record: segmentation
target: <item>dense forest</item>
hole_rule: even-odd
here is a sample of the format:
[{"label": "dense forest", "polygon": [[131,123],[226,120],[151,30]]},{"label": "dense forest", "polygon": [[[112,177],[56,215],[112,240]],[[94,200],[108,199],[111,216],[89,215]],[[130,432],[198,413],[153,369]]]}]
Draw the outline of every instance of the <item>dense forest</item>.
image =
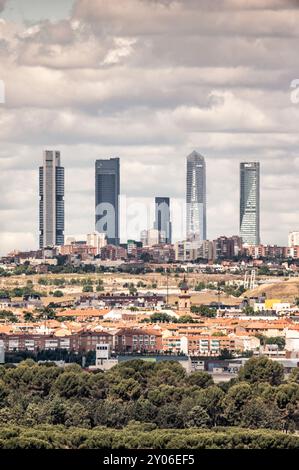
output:
[{"label": "dense forest", "polygon": [[106,372],[87,372],[77,365],[60,368],[51,363],[39,364],[30,359],[22,362],[17,366],[7,364],[0,367],[0,448],[30,447],[97,448],[105,447],[136,448],[140,447],[153,448],[240,448],[299,447],[299,438],[295,433],[299,426],[299,369],[295,369],[286,380],[282,368],[278,363],[262,357],[249,359],[236,378],[227,383],[215,385],[210,375],[205,372],[198,372],[188,375],[178,363],[173,362],[151,363],[137,360],[123,363]]}]

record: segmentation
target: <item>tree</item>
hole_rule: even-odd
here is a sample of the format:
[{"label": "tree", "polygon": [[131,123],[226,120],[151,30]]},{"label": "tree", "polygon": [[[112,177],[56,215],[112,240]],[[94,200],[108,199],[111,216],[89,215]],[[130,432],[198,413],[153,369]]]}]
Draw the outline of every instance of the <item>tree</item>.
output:
[{"label": "tree", "polygon": [[211,318],[216,317],[217,313],[217,312],[216,308],[206,307],[208,306],[202,305],[198,306],[192,305],[191,308],[191,312],[195,314],[198,314],[205,317]]},{"label": "tree", "polygon": [[131,400],[135,400],[139,398],[141,394],[142,389],[138,382],[132,378],[128,378],[130,379],[126,379],[122,380],[118,383],[111,386],[111,396],[114,397],[119,398],[126,401]]},{"label": "tree", "polygon": [[187,382],[187,383],[192,386],[196,386],[202,388],[206,388],[214,384],[212,376],[206,372],[202,371],[197,371],[189,375]]},{"label": "tree", "polygon": [[271,272],[268,266],[261,266],[259,269],[259,270],[258,274],[261,275],[270,275],[271,273]]},{"label": "tree", "polygon": [[184,418],[182,414],[179,410],[176,404],[172,403],[170,403],[160,407],[157,415],[156,420],[155,420],[159,427],[164,428],[182,428],[184,425]]},{"label": "tree", "polygon": [[243,408],[241,416],[241,424],[243,427],[256,429],[263,428],[279,429],[283,429],[284,425],[281,415],[279,412],[279,410],[275,404],[266,403],[259,397],[255,397],[250,400],[245,402]]},{"label": "tree", "polygon": [[299,385],[296,383],[290,383],[286,384],[281,384],[275,391],[275,396],[277,405],[281,412],[284,420],[284,428],[286,431],[291,430],[298,428],[299,422]]},{"label": "tree", "polygon": [[283,337],[266,337],[265,344],[276,345],[277,345],[279,350],[284,350],[285,348],[285,338]]},{"label": "tree", "polygon": [[290,382],[294,382],[298,384],[299,384],[299,367],[297,367],[292,370],[288,381]]},{"label": "tree", "polygon": [[24,315],[24,321],[27,322],[32,322],[34,319],[34,317],[32,313],[30,312],[25,312]]},{"label": "tree", "polygon": [[93,287],[93,286],[88,284],[82,287],[84,288],[82,289],[83,293],[90,293],[94,292]]},{"label": "tree", "polygon": [[169,323],[173,321],[173,316],[172,318],[169,314],[162,312],[157,312],[153,314],[150,317],[151,322],[155,323],[159,322],[160,323]]},{"label": "tree", "polygon": [[47,413],[48,417],[50,423],[56,425],[65,423],[66,415],[66,409],[65,402],[59,398],[55,398],[54,400],[49,402],[47,409]]},{"label": "tree", "polygon": [[224,393],[218,386],[214,385],[203,390],[202,389],[198,398],[198,404],[204,408],[207,412],[210,417],[213,426],[217,425],[221,414],[223,409],[222,406],[222,402],[224,395]]},{"label": "tree", "polygon": [[64,294],[63,293],[61,290],[55,290],[53,293],[53,297],[58,297],[56,298],[63,297]]},{"label": "tree", "polygon": [[200,291],[204,290],[206,286],[204,282],[199,282],[195,287],[194,291],[195,290],[196,291]]},{"label": "tree", "polygon": [[245,315],[251,316],[255,314],[253,307],[252,307],[248,305],[244,307],[242,311]]},{"label": "tree", "polygon": [[3,407],[5,405],[6,401],[6,397],[8,396],[9,392],[9,391],[5,384],[1,379],[0,382],[0,406]]},{"label": "tree", "polygon": [[185,315],[181,316],[181,317],[177,319],[173,319],[174,322],[179,323],[198,323],[198,320],[195,320],[192,316],[188,315]]},{"label": "tree", "polygon": [[240,380],[252,383],[264,382],[268,382],[272,385],[277,385],[281,384],[284,378],[284,371],[283,366],[278,363],[279,362],[272,361],[263,355],[262,357],[254,357],[250,358],[240,370],[239,375]]},{"label": "tree", "polygon": [[88,373],[79,373],[73,372],[69,370],[60,375],[56,380],[54,384],[54,389],[58,392],[61,397],[69,398],[74,397],[83,397],[88,396],[89,392],[88,383]]},{"label": "tree", "polygon": [[132,412],[132,418],[142,422],[153,422],[155,417],[156,417],[158,410],[158,408],[152,403],[147,399],[141,397],[136,401],[135,401]]},{"label": "tree", "polygon": [[247,383],[240,383],[230,387],[223,401],[223,413],[226,420],[229,424],[235,426],[240,425],[242,412],[244,405],[251,399],[252,395],[252,390],[251,386]]},{"label": "tree", "polygon": [[232,351],[230,351],[226,348],[222,349],[221,349],[219,357],[219,359],[224,360],[231,359],[233,356],[231,352]]},{"label": "tree", "polygon": [[210,418],[208,414],[203,407],[199,406],[195,406],[188,412],[185,423],[187,427],[194,427],[205,428],[209,426],[210,424]]},{"label": "tree", "polygon": [[105,291],[104,290],[104,283],[101,279],[100,281],[99,279],[98,284],[96,287],[96,291],[99,292]]}]

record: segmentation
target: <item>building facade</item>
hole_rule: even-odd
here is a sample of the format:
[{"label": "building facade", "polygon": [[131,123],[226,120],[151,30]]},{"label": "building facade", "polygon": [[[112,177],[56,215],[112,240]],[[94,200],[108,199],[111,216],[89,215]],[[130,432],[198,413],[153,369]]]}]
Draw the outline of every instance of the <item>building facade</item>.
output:
[{"label": "building facade", "polygon": [[260,162],[245,162],[240,164],[240,235],[244,244],[253,245],[260,245]]},{"label": "building facade", "polygon": [[292,231],[294,232],[290,232],[288,238],[288,246],[291,248],[297,246],[299,246],[299,231]]},{"label": "building facade", "polygon": [[187,212],[187,238],[192,239],[207,240],[206,192],[206,165],[204,157],[194,150],[187,158],[187,177],[186,182],[187,190],[186,194]]},{"label": "building facade", "polygon": [[103,233],[94,232],[90,234],[87,234],[87,245],[92,247],[96,248],[96,254],[98,255],[101,251],[101,249],[107,245],[106,235]]},{"label": "building facade", "polygon": [[159,331],[150,329],[143,330],[143,329],[134,328],[128,329],[125,328],[118,331],[115,336],[115,351],[119,353],[146,352],[156,352],[162,350],[162,335]]},{"label": "building facade", "polygon": [[147,230],[143,230],[140,235],[142,246],[147,247],[157,245],[160,243],[160,231],[155,228],[154,228]]},{"label": "building facade", "polygon": [[43,158],[43,165],[39,170],[39,183],[40,205],[39,211],[40,217],[40,222],[39,226],[40,230],[40,248],[44,248],[50,246],[59,246],[64,244],[64,169],[61,165],[60,152],[56,151],[51,151],[45,150]]},{"label": "building facade", "polygon": [[236,236],[228,237],[222,236],[217,238],[217,239],[213,241],[213,259],[231,259],[235,257],[239,256],[242,250],[242,241],[240,237]]},{"label": "building facade", "polygon": [[96,231],[106,235],[108,244],[119,245],[119,207],[120,185],[120,162],[119,158],[112,158],[110,159],[105,159],[97,160],[95,166],[95,183],[96,225]]}]

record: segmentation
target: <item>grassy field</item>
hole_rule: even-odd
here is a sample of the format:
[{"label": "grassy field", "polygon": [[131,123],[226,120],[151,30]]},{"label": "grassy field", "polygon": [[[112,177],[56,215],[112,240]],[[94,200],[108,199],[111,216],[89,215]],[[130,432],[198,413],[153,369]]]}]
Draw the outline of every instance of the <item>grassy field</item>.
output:
[{"label": "grassy field", "polygon": [[287,279],[280,282],[276,282],[272,284],[265,284],[256,288],[256,289],[247,292],[243,295],[250,296],[259,296],[265,293],[268,298],[274,298],[293,302],[295,298],[299,297],[299,278],[295,279],[294,278],[290,279]]}]

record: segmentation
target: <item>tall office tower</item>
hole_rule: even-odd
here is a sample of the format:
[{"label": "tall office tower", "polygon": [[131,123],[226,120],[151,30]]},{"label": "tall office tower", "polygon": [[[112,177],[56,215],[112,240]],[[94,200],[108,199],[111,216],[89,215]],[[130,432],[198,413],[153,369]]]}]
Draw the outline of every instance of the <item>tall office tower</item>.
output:
[{"label": "tall office tower", "polygon": [[155,197],[155,216],[154,229],[158,230],[160,235],[160,243],[171,244],[172,234],[172,225],[170,219],[170,201],[169,197]]},{"label": "tall office tower", "polygon": [[61,165],[60,158],[60,152],[56,151],[51,151],[45,150],[43,157],[43,165],[39,170],[40,215],[40,248],[51,246],[58,246],[64,244],[64,220],[65,216],[64,211],[64,169]]},{"label": "tall office tower", "polygon": [[193,239],[206,240],[207,236],[207,226],[206,203],[206,165],[204,157],[194,150],[187,158],[187,192],[186,196],[187,210],[187,239]]},{"label": "tall office tower", "polygon": [[120,185],[120,163],[119,158],[112,158],[110,159],[105,159],[97,160],[95,166],[95,181],[96,193],[95,197],[96,207],[96,231],[100,233],[106,233],[108,244],[119,245],[119,207]]},{"label": "tall office tower", "polygon": [[260,162],[245,162],[240,164],[240,235],[244,244],[253,245],[260,245]]}]

